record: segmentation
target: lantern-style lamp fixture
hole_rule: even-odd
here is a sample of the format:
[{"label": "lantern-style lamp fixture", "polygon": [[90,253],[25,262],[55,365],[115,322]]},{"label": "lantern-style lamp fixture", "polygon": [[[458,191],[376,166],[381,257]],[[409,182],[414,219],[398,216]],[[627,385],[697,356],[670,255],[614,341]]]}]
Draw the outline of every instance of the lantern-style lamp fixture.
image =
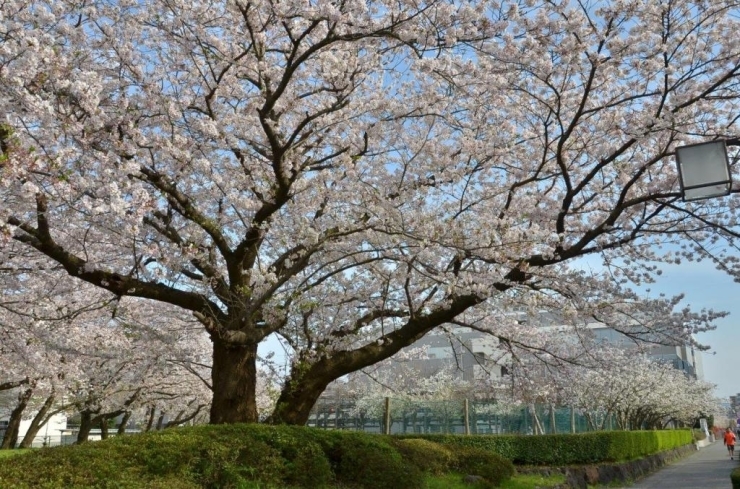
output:
[{"label": "lantern-style lamp fixture", "polygon": [[683,200],[690,201],[723,196],[730,194],[732,184],[727,150],[727,146],[740,146],[740,139],[729,139],[689,145],[676,148],[676,154]]}]

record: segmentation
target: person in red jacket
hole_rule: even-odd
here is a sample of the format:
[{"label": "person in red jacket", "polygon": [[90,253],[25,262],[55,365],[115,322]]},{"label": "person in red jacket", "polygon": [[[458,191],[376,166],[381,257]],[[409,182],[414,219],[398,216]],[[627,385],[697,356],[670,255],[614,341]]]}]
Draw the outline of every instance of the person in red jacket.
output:
[{"label": "person in red jacket", "polygon": [[731,431],[729,427],[728,427],[725,432],[723,441],[728,450],[731,460],[734,460],[734,447],[736,439],[735,434]]}]

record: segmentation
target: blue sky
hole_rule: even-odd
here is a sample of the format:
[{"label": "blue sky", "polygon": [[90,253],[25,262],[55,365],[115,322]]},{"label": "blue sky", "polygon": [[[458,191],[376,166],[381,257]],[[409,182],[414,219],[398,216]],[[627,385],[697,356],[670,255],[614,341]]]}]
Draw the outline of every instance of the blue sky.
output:
[{"label": "blue sky", "polygon": [[715,269],[709,261],[699,263],[687,263],[663,268],[664,274],[657,278],[657,283],[650,285],[651,296],[663,293],[669,295],[686,294],[682,305],[689,305],[692,309],[699,310],[703,308],[730,312],[730,315],[718,321],[716,330],[700,334],[696,338],[699,343],[710,346],[709,350],[702,353],[705,380],[717,385],[716,393],[718,397],[725,398],[740,392],[740,320],[740,284],[735,282],[726,274]]}]

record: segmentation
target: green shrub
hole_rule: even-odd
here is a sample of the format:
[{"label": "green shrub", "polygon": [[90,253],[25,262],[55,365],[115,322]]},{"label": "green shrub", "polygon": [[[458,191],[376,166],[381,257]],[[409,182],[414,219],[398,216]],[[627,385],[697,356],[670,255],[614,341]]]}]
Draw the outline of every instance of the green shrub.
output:
[{"label": "green shrub", "polygon": [[694,438],[694,440],[699,441],[705,440],[707,437],[706,433],[701,429],[692,429],[692,434]]},{"label": "green shrub", "polygon": [[452,435],[442,434],[420,435],[403,435],[395,436],[399,439],[422,439],[432,441],[451,448],[454,452],[459,446],[468,447],[475,447],[496,453],[507,459],[512,460],[517,458],[523,444],[521,443],[522,439],[529,439],[536,438],[531,436],[511,435],[477,435],[473,436],[465,435]]},{"label": "green shrub", "polygon": [[355,438],[345,438],[340,441],[337,452],[340,458],[336,472],[337,482],[369,489],[420,489],[424,487],[424,473],[414,465],[406,463],[398,451],[390,445],[389,440],[379,437],[374,439],[366,436],[359,436]]},{"label": "green shrub", "polygon": [[439,444],[428,440],[420,439],[405,439],[396,441],[396,446],[403,457],[408,463],[412,464],[425,472],[436,475],[440,475],[448,471],[453,464],[455,458],[450,450]]},{"label": "green shrub", "polygon": [[735,489],[740,489],[740,467],[735,469],[731,472],[731,476],[732,488]]},{"label": "green shrub", "polygon": [[515,472],[513,464],[508,460],[495,453],[478,448],[470,447],[467,447],[458,449],[455,454],[457,459],[456,469],[465,474],[481,476],[486,480],[488,487],[498,487],[503,482],[511,478]]},{"label": "green shrub", "polygon": [[322,446],[315,440],[317,436],[322,435],[320,431],[294,426],[282,426],[254,425],[251,429],[251,435],[254,440],[262,441],[279,451],[281,456],[285,463],[283,478],[283,482],[289,485],[308,489],[324,487],[331,483],[334,476],[327,456]]},{"label": "green shrub", "polygon": [[254,425],[220,425],[164,430],[160,432],[120,437],[81,445],[41,449],[13,459],[13,464],[0,464],[0,488],[115,488],[119,489],[160,488],[170,487],[180,489],[215,488],[256,488],[265,489],[290,487],[315,489],[329,486],[334,476],[322,446],[311,438],[316,431],[300,427],[278,427]]},{"label": "green shrub", "polygon": [[333,475],[329,462],[321,447],[317,443],[309,442],[295,448],[292,453],[284,455],[288,461],[285,480],[288,483],[303,488],[311,489],[324,487],[332,481]]},{"label": "green shrub", "polygon": [[270,485],[281,485],[281,475],[285,470],[285,462],[280,456],[279,452],[263,442],[252,440],[237,448],[219,444],[213,444],[201,450],[193,471],[194,477],[203,489],[238,488],[248,486],[249,482],[259,482]]},{"label": "green shrub", "polygon": [[630,460],[692,443],[692,436],[690,430],[660,430],[656,431],[607,431],[576,434],[555,434],[531,436],[507,435],[479,435],[473,436],[451,435],[406,435],[397,438],[403,439],[419,438],[439,443],[448,447],[475,447],[498,454],[518,465],[554,465],[589,464]]},{"label": "green shrub", "polygon": [[[450,451],[454,455],[466,447],[474,447],[523,464],[561,465],[626,460],[691,443],[692,437],[690,430],[630,432],[603,432],[572,435],[516,436],[481,435],[477,436],[438,435],[419,436],[423,441],[352,432],[326,431],[293,426],[237,425],[221,425],[182,428],[122,437],[75,446],[38,449],[12,459],[12,463],[0,464],[0,487],[17,489],[96,488],[113,488],[120,489],[157,488],[195,489],[199,488],[320,489],[337,486],[355,489],[368,488],[423,488],[424,472],[433,473],[443,471]],[[443,446],[434,448],[433,441]],[[480,473],[482,477],[497,477]]]}]

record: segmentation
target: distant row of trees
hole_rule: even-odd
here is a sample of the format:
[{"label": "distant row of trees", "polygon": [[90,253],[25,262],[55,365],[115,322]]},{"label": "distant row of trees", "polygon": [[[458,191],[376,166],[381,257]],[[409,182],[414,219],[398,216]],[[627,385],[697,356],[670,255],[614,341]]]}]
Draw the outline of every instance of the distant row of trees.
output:
[{"label": "distant row of trees", "polygon": [[[438,417],[451,409],[459,419],[464,399],[475,402],[475,413],[482,415],[519,415],[524,408],[529,414],[533,434],[545,433],[537,408],[545,407],[552,415],[556,408],[569,408],[585,418],[589,430],[620,429],[661,429],[671,426],[684,425],[692,426],[698,418],[709,414],[724,417],[719,400],[715,398],[715,386],[648,356],[643,350],[591,345],[592,360],[591,364],[560,362],[546,363],[521,350],[504,377],[486,375],[474,380],[463,380],[461,371],[452,363],[431,375],[423,375],[425,354],[423,349],[375,366],[371,371],[357,372],[331,386],[325,402],[331,403],[333,398],[350,404],[352,416],[362,415],[376,420],[385,418],[385,397],[391,398],[391,418],[403,419],[406,414],[423,408]],[[484,360],[481,364],[483,372],[486,366]]]},{"label": "distant row of trees", "polygon": [[[40,429],[53,416],[60,413],[79,419],[78,442],[86,440],[92,427],[100,428],[103,436],[107,436],[110,422],[116,419],[122,432],[133,416],[144,430],[181,424],[189,421],[206,419],[210,400],[209,345],[201,330],[176,315],[152,310],[130,298],[110,299],[88,288],[73,290],[50,284],[44,289],[23,289],[6,279],[0,303],[0,392],[4,393],[4,412],[9,422],[0,448],[29,447]],[[23,438],[19,439],[19,426],[22,419],[31,419],[30,427]]]}]

